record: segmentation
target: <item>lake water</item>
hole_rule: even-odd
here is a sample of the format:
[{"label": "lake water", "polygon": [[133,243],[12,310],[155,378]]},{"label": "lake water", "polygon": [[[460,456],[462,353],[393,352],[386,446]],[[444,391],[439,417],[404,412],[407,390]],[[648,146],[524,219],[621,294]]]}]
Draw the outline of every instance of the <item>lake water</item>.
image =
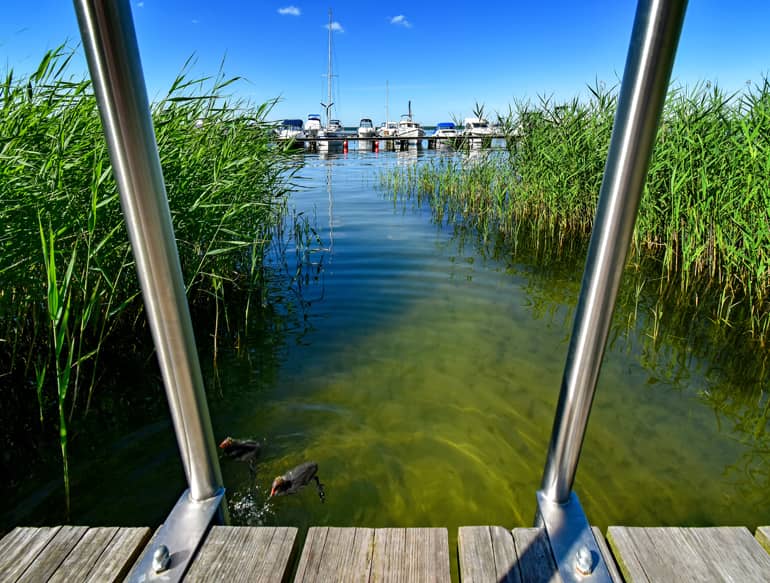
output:
[{"label": "lake water", "polygon": [[[311,219],[321,240],[309,257],[316,269],[302,286],[302,302],[276,342],[255,331],[237,349],[220,346],[215,367],[211,353],[201,355],[217,441],[227,435],[264,439],[266,445],[253,481],[246,466],[223,459],[222,466],[234,521],[245,524],[368,526],[444,526],[453,534],[460,525],[530,526],[535,512],[535,494],[542,474],[582,270],[582,258],[544,267],[527,261],[526,254],[499,257],[453,229],[433,223],[429,209],[398,202],[380,188],[379,174],[392,167],[407,167],[444,154],[433,151],[351,153],[330,158],[308,155],[291,205]],[[590,521],[597,525],[756,525],[769,523],[767,463],[756,458],[766,426],[767,398],[759,387],[730,387],[721,368],[679,337],[659,344],[649,339],[650,311],[615,330],[607,350],[575,485]],[[73,444],[73,522],[88,524],[159,524],[185,486],[169,421],[162,415],[132,418],[131,427],[115,427],[98,450],[82,452]],[[5,514],[5,522],[46,522],[61,484],[55,466],[48,479],[31,485]],[[327,497],[322,505],[313,487],[263,505],[273,477],[306,460],[316,460]],[[765,407],[760,426],[746,427],[741,414]],[[743,396],[730,408],[716,397],[731,389]]]}]

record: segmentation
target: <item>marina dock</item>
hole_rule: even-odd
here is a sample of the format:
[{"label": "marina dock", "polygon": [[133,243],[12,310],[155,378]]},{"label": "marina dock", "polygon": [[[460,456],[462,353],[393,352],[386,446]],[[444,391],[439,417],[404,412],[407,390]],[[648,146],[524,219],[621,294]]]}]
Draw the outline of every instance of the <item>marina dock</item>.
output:
[{"label": "marina dock", "polygon": [[[185,581],[242,581],[311,583],[320,581],[449,582],[453,559],[462,583],[508,582],[515,583],[562,582],[544,529],[530,528],[505,529],[499,526],[472,526],[459,528],[457,558],[450,557],[447,528],[353,528],[311,527],[302,546],[297,527],[240,527],[212,526],[183,576]],[[681,528],[673,527],[611,527],[604,536],[595,526],[593,532],[613,582],[692,581],[708,582],[731,581],[744,583],[770,581],[770,527],[760,527],[753,537],[746,527]],[[150,528],[61,526],[53,527],[17,527],[0,541],[0,582],[31,581],[122,581],[148,548],[152,533]],[[163,571],[147,580],[164,580]]]}]

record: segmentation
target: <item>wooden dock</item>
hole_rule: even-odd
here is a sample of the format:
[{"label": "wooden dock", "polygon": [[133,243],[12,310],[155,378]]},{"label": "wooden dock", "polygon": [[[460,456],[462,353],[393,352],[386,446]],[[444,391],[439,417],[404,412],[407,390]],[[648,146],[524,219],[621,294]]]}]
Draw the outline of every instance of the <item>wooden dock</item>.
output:
[{"label": "wooden dock", "polygon": [[[448,531],[442,528],[352,528],[310,527],[301,553],[297,547],[298,529],[291,527],[235,527],[213,526],[200,547],[185,577],[185,581],[256,581],[265,583],[338,581],[383,582],[450,582],[450,559]],[[593,531],[614,581],[641,582],[666,581],[730,582],[770,582],[770,527],[760,527],[754,536],[744,527],[682,528],[609,527],[606,542],[598,528]],[[152,534],[149,528],[59,526],[55,527],[17,527],[0,541],[0,582],[33,581],[122,581],[143,553]],[[458,529],[458,572],[462,583],[508,582],[512,583],[561,582],[544,530],[535,528],[507,529],[495,526],[471,526]]]}]

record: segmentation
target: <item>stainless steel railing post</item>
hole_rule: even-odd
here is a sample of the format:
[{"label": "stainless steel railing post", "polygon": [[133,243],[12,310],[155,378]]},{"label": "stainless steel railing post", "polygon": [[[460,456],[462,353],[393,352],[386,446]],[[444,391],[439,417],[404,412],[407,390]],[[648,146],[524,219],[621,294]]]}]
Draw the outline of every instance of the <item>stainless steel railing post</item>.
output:
[{"label": "stainless steel railing post", "polygon": [[192,500],[201,501],[222,494],[222,481],[172,223],[129,4],[128,0],[74,0],[78,21],[105,133],[149,321],[163,377],[171,414]]},{"label": "stainless steel railing post", "polygon": [[598,205],[577,308],[541,488],[547,498],[558,503],[567,503],[575,476],[620,282],[629,248],[635,221],[685,13],[686,0],[640,0],[637,8]]}]

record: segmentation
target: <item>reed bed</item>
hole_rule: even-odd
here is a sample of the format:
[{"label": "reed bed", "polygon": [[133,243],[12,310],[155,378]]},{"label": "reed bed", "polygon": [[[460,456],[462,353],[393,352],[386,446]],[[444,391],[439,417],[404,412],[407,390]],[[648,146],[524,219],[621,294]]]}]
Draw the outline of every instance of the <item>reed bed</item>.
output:
[{"label": "reed bed", "polygon": [[[65,488],[69,488],[67,461],[68,429],[73,421],[89,413],[98,383],[99,360],[105,350],[151,352],[151,346],[137,344],[146,336],[139,288],[94,96],[88,80],[74,80],[67,71],[72,54],[63,48],[47,53],[34,74],[19,79],[9,70],[0,88],[0,324],[0,383],[6,405],[3,421],[18,428],[18,419],[12,419],[29,399],[36,400],[41,433],[57,429],[62,456]],[[193,308],[214,313],[214,322],[204,330],[216,339],[228,326],[227,293],[241,293],[245,298],[238,308],[246,312],[265,301],[264,261],[271,245],[271,236],[287,209],[282,197],[290,190],[296,163],[271,143],[271,129],[264,121],[271,104],[255,106],[229,101],[223,92],[237,79],[212,78],[191,80],[182,72],[164,98],[153,106],[153,118],[188,296]],[[8,448],[25,447],[20,443],[7,443]]]},{"label": "reed bed", "polygon": [[[635,229],[630,263],[652,267],[657,286],[678,289],[678,302],[709,305],[709,317],[723,325],[740,327],[764,346],[770,338],[770,83],[766,79],[740,93],[729,95],[708,82],[689,90],[672,88],[666,102]],[[617,92],[599,87],[591,88],[590,99],[557,104],[542,98],[538,104],[518,103],[500,121],[510,134],[507,156],[489,156],[480,160],[444,159],[407,172],[397,170],[383,177],[382,184],[397,197],[406,195],[429,201],[438,219],[463,221],[484,231],[491,229],[507,234],[510,245],[527,244],[554,252],[585,245],[591,232],[617,101]]]}]

